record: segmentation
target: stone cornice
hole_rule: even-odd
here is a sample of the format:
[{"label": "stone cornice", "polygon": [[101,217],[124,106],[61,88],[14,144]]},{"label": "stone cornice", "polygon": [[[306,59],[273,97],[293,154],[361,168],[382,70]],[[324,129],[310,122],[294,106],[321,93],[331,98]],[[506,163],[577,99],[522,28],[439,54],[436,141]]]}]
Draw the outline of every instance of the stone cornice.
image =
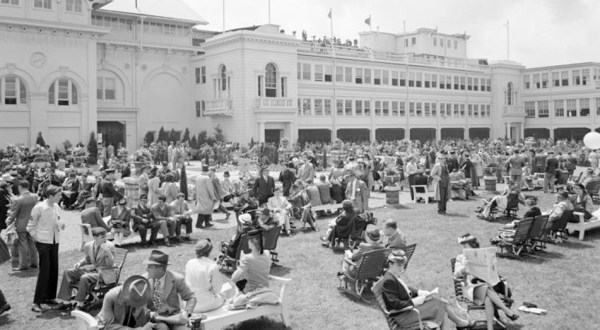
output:
[{"label": "stone cornice", "polygon": [[90,35],[100,36],[111,32],[109,30],[92,26],[80,25],[57,22],[51,22],[35,20],[24,18],[15,18],[0,16],[0,25],[15,26],[20,30],[24,27],[30,28],[35,31],[39,31],[39,29],[53,31],[51,30],[71,31],[75,36],[80,32]]},{"label": "stone cornice", "polygon": [[243,41],[284,46],[297,47],[299,42],[295,39],[277,34],[269,34],[246,31],[239,31],[217,36],[208,40],[201,46],[201,50],[211,49],[228,45]]}]

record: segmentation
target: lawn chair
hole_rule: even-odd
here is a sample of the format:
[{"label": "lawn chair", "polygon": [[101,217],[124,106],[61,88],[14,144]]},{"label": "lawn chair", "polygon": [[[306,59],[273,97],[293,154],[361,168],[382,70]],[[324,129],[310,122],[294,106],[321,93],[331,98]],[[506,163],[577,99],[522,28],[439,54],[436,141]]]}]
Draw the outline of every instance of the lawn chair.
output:
[{"label": "lawn chair", "polygon": [[77,310],[72,310],[71,314],[75,319],[75,325],[74,329],[79,330],[96,330],[100,329],[100,327],[97,319],[91,315],[83,311]]},{"label": "lawn chair", "polygon": [[364,253],[360,259],[354,262],[348,258],[344,258],[342,262],[349,265],[349,270],[340,275],[338,289],[342,291],[350,294],[357,298],[363,299],[362,294],[367,285],[377,279],[383,274],[383,270],[387,260],[390,249],[380,249],[370,251]]},{"label": "lawn chair", "polygon": [[278,256],[278,252],[274,251],[277,247],[277,243],[281,232],[281,226],[277,226],[267,231],[263,231],[262,236],[263,234],[263,249],[269,251],[271,255],[271,259],[273,263],[279,262]]},{"label": "lawn chair", "polygon": [[406,261],[404,267],[406,269],[410,260],[411,260],[412,255],[413,255],[417,245],[417,243],[413,243],[415,244],[408,245],[403,249],[405,253]]},{"label": "lawn chair", "polygon": [[241,252],[244,251],[244,253],[250,253],[251,251],[248,245],[248,237],[247,233],[243,233],[240,238],[240,242],[237,250],[236,251],[236,255],[235,259],[231,258],[227,253],[222,254],[216,258],[217,264],[222,272],[233,273],[237,268],[241,256]]},{"label": "lawn chair", "polygon": [[543,238],[546,232],[546,228],[549,217],[548,215],[542,215],[534,218],[530,230],[529,237],[529,241],[527,247],[528,252],[539,251],[546,247],[544,242],[543,244]]},{"label": "lawn chair", "polygon": [[[413,306],[409,306],[401,310],[394,311],[388,311],[386,307],[382,292],[383,290],[383,278],[374,283],[371,289],[375,297],[377,302],[385,317],[388,324],[390,330],[430,330],[437,327],[431,325],[429,322],[422,322],[419,310],[414,308]],[[419,321],[419,325],[412,327],[407,327],[400,324],[396,321],[392,315],[392,313],[395,316],[401,313],[417,313]]]},{"label": "lawn chair", "polygon": [[84,249],[85,244],[90,241],[93,241],[92,229],[90,224],[79,224],[80,226],[82,236],[82,240],[81,244],[80,251],[83,251]]},{"label": "lawn chair", "polygon": [[[462,286],[462,280],[454,276],[456,258],[450,258],[451,267],[451,271],[453,278],[453,283],[457,302],[462,303],[466,305],[466,311],[462,306],[457,305],[470,316],[470,311],[485,311],[485,306],[483,305],[480,306],[475,304],[466,298],[463,291]],[[499,316],[497,308],[495,308],[494,315],[495,315],[494,322],[494,329],[502,330],[507,329],[506,323],[501,320]],[[487,319],[477,320],[475,325],[472,329],[487,329]],[[506,306],[511,306],[511,304],[509,303],[501,296]]]},{"label": "lawn chair", "polygon": [[[88,311],[100,306],[106,293],[111,289],[119,284],[120,275],[128,253],[128,250],[121,248],[115,248],[114,263],[114,267],[100,270],[98,281],[95,285],[91,287],[90,291],[85,300],[83,309]],[[73,298],[76,295],[78,287],[76,282],[70,285]]]},{"label": "lawn chair", "polygon": [[[499,256],[509,256],[518,257],[519,255],[526,246],[528,242],[530,229],[534,218],[528,218],[522,220],[518,222],[514,231],[514,236],[512,237],[500,239],[497,245],[500,249],[500,253]],[[512,254],[512,255],[505,252],[505,250],[509,250]]]},{"label": "lawn chair", "polygon": [[560,218],[553,222],[549,232],[549,240],[546,242],[552,242],[556,244],[563,243],[561,242],[568,239],[568,235],[566,227],[569,222],[573,217],[573,210],[565,210]]}]

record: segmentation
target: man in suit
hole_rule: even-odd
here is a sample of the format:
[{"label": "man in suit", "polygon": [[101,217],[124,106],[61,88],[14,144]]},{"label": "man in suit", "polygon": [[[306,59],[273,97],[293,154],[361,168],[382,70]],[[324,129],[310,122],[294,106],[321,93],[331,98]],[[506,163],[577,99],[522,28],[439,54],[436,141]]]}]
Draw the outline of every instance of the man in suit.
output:
[{"label": "man in suit", "polygon": [[368,205],[368,199],[369,191],[367,186],[365,182],[359,179],[354,171],[350,171],[347,175],[345,179],[347,183],[345,195],[348,200],[352,201],[353,206],[356,213],[362,213],[369,208]]},{"label": "man in suit", "polygon": [[111,209],[110,216],[109,224],[113,229],[114,238],[115,244],[120,245],[124,236],[126,237],[130,235],[131,229],[130,230],[131,210],[127,206],[127,201],[124,199],[119,200],[117,207],[116,205]]},{"label": "man in suit", "polygon": [[103,214],[104,217],[111,215],[111,210],[114,204],[115,199],[120,201],[124,196],[116,190],[113,185],[114,175],[115,169],[109,169],[105,171],[106,176],[100,183],[99,189],[99,193],[102,194]]},{"label": "man in suit", "polygon": [[103,300],[102,308],[97,317],[97,318],[105,330],[128,329],[135,329],[150,330],[155,329],[156,324],[150,321],[153,316],[147,306],[152,300],[152,293],[149,280],[139,275],[133,275],[126,280],[122,286],[118,286],[108,291]]},{"label": "man in suit", "polygon": [[549,191],[553,193],[555,192],[555,185],[554,187],[555,179],[555,173],[559,166],[559,162],[554,156],[554,151],[548,151],[548,156],[545,163],[544,178],[544,193],[548,193]]},{"label": "man in suit", "polygon": [[449,171],[446,162],[447,152],[441,151],[437,158],[437,162],[433,167],[431,173],[432,180],[435,187],[436,195],[436,199],[438,202],[438,214],[446,214],[446,206],[449,196],[450,191],[450,186]]},{"label": "man in suit", "polygon": [[[96,284],[99,279],[99,271],[114,267],[114,263],[115,247],[111,242],[107,242],[106,237],[107,232],[104,228],[98,227],[92,228],[93,241],[87,242],[84,246],[84,258],[77,262],[72,269],[68,269],[63,271],[62,282],[57,297],[67,303],[75,303],[77,309],[83,308],[85,299],[91,286]],[[71,301],[71,290],[70,285],[77,283],[78,287],[77,293],[73,301]]]},{"label": "man in suit", "polygon": [[221,212],[226,215],[225,220],[228,220],[230,216],[230,212],[223,206],[222,201],[226,194],[223,190],[221,183],[219,179],[215,174],[216,170],[214,167],[210,167],[209,170],[209,177],[211,178],[211,182],[212,182],[216,193],[219,200],[219,204],[217,210],[215,210]]},{"label": "man in suit", "polygon": [[29,189],[30,185],[28,181],[23,180],[18,183],[19,196],[12,204],[6,223],[7,226],[15,222],[15,226],[18,238],[17,242],[17,246],[19,257],[19,266],[13,271],[20,271],[38,267],[38,255],[35,242],[27,230],[27,226],[30,218],[31,218],[31,211],[38,201],[37,196],[30,193]]},{"label": "man in suit", "polygon": [[[152,294],[152,301],[148,308],[160,316],[166,317],[180,314],[180,318],[187,320],[191,315],[196,304],[196,299],[195,295],[186,282],[183,275],[167,270],[169,256],[158,250],[153,250],[149,258],[144,263],[147,267],[147,273],[142,275],[149,280]],[[167,324],[170,330],[188,330],[187,325]],[[186,302],[186,307],[182,310],[180,304],[180,299]]]},{"label": "man in suit", "polygon": [[196,210],[198,214],[196,228],[210,227],[214,225],[211,223],[213,210],[215,204],[219,199],[213,183],[208,174],[209,170],[208,165],[202,165],[202,174],[197,177],[195,189],[196,193]]},{"label": "man in suit", "polygon": [[269,171],[267,167],[262,167],[258,178],[256,178],[253,188],[254,195],[258,200],[260,205],[267,203],[270,197],[274,196],[275,183],[273,178],[269,176]]},{"label": "man in suit", "polygon": [[446,161],[447,165],[446,164],[449,173],[451,173],[455,168],[458,169],[459,167],[459,163],[455,149],[450,151],[450,155],[449,158],[448,156]]},{"label": "man in suit", "polygon": [[[168,240],[168,230],[166,221],[154,219],[151,208],[148,204],[148,199],[146,195],[140,195],[138,206],[132,210],[131,217],[133,221],[133,230],[138,232],[140,236],[142,246],[154,244],[157,234],[160,231],[165,239],[168,247],[170,244]],[[151,230],[151,235],[149,241],[146,240],[148,228]]]},{"label": "man in suit", "polygon": [[89,197],[85,202],[85,209],[81,213],[81,220],[83,224],[89,224],[92,228],[99,227],[103,228],[107,231],[110,231],[110,229],[103,219],[99,209],[97,206],[97,201],[93,197]]},{"label": "man in suit", "polygon": [[[184,193],[178,193],[177,199],[170,204],[172,208],[174,213],[173,217],[177,222],[175,232],[175,236],[184,240],[190,240],[190,236],[189,236],[192,232],[192,225],[193,221],[191,215],[191,210],[186,202]],[[186,234],[183,236],[181,236],[181,225],[185,225],[186,230]]]},{"label": "man in suit", "polygon": [[510,180],[515,183],[516,183],[517,187],[521,187],[523,173],[522,169],[525,165],[525,161],[523,157],[519,153],[519,149],[511,149],[511,155],[508,159],[506,163],[507,168],[510,176]]}]

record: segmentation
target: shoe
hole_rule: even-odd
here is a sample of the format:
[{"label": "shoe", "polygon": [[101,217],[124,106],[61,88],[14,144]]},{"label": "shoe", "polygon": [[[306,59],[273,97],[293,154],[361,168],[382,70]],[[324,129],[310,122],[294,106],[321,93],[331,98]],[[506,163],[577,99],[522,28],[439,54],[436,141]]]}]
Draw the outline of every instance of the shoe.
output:
[{"label": "shoe", "polygon": [[446,211],[438,211],[438,214],[445,215],[446,213]]},{"label": "shoe", "polygon": [[14,272],[18,272],[25,271],[29,270],[29,268],[12,268],[13,273]]},{"label": "shoe", "polygon": [[172,245],[168,239],[165,239],[165,244],[167,247],[171,247]]},{"label": "shoe", "polygon": [[517,313],[513,314],[512,316],[508,316],[507,314],[507,316],[511,321],[515,321],[520,318],[519,314],[515,314]]},{"label": "shoe", "polygon": [[31,311],[38,313],[42,313],[46,311],[48,309],[44,309],[40,304],[34,304],[31,309]]},{"label": "shoe", "polygon": [[209,223],[205,225],[207,226],[205,227],[213,227],[214,225],[215,224]]},{"label": "shoe", "polygon": [[5,304],[4,305],[0,307],[0,315],[1,315],[11,309],[11,306],[7,303]]}]

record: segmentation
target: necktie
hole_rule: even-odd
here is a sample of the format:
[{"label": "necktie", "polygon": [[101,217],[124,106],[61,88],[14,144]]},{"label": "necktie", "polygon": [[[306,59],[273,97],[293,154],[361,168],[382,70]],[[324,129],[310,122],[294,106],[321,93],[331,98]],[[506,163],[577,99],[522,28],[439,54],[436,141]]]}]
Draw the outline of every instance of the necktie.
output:
[{"label": "necktie", "polygon": [[155,311],[159,311],[162,306],[161,291],[162,291],[161,284],[160,280],[155,280],[153,291],[153,295],[152,298]]}]

